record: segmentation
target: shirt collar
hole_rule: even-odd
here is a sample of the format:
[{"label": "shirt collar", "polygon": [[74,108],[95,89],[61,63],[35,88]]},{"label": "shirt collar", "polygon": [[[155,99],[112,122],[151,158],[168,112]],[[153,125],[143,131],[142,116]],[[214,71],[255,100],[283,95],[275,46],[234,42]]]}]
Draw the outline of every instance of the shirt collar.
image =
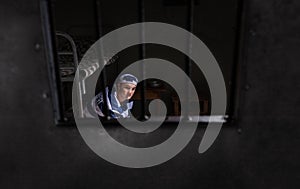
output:
[{"label": "shirt collar", "polygon": [[111,103],[112,107],[119,107],[117,108],[121,107],[121,105],[117,98],[117,94],[116,90],[113,90],[111,94]]}]

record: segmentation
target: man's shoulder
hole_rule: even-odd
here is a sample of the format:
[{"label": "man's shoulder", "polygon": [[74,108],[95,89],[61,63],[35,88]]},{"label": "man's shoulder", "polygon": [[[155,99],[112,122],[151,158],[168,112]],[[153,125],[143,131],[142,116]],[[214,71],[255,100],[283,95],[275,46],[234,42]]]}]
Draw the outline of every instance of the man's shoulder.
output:
[{"label": "man's shoulder", "polygon": [[[98,104],[105,102],[104,101],[104,96],[103,91],[100,91],[96,96],[95,94],[94,101]],[[107,86],[105,89],[106,94],[106,98],[107,96],[110,101],[110,94],[111,92]]]},{"label": "man's shoulder", "polygon": [[94,98],[94,102],[95,100],[96,104],[102,103],[103,101],[103,93],[102,92],[98,93]]}]

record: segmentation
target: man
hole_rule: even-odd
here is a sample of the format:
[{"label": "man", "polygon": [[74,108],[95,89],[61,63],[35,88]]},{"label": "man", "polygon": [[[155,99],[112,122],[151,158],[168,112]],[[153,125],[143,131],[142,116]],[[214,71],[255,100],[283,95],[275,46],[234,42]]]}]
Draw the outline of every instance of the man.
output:
[{"label": "man", "polygon": [[129,117],[129,111],[133,106],[133,102],[131,101],[130,100],[134,93],[138,82],[138,79],[134,76],[130,74],[122,74],[118,79],[116,84],[110,92],[107,86],[105,90],[106,94],[106,100],[107,104],[105,104],[103,92],[101,92],[94,97],[90,105],[87,106],[85,112],[86,117],[95,117],[98,115],[102,117],[108,116],[115,119],[121,118],[125,118]]}]

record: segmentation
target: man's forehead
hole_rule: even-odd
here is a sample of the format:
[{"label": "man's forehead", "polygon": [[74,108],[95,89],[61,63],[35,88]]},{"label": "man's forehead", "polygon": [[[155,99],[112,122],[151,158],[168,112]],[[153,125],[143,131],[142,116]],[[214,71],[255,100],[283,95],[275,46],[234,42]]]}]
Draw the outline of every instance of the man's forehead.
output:
[{"label": "man's forehead", "polygon": [[125,86],[130,87],[132,88],[137,86],[136,85],[128,83],[118,83],[123,87],[127,87]]}]

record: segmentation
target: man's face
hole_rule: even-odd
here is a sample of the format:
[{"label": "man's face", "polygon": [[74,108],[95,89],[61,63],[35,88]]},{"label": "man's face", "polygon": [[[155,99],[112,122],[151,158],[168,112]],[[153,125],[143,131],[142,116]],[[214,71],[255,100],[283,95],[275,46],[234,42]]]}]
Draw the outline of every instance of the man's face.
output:
[{"label": "man's face", "polygon": [[127,83],[119,83],[118,85],[117,96],[119,101],[122,102],[126,100],[129,100],[133,95],[135,91],[136,87],[136,85]]}]

